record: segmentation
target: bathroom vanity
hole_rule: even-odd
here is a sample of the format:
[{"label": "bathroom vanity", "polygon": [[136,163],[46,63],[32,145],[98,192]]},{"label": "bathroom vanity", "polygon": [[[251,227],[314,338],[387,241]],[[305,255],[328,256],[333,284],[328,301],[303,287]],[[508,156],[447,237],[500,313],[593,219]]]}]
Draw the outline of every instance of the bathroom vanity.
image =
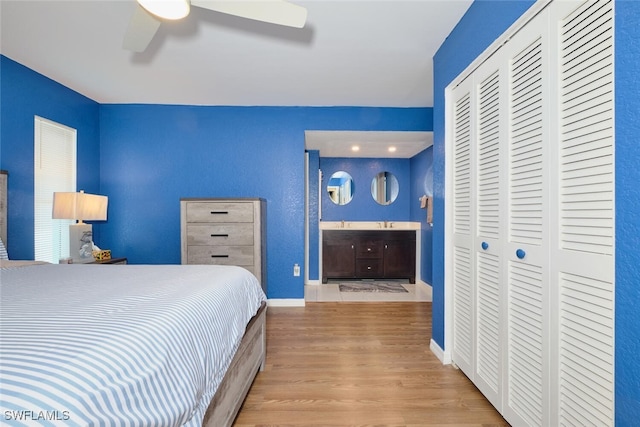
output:
[{"label": "bathroom vanity", "polygon": [[415,283],[416,271],[416,230],[396,223],[397,228],[393,228],[394,223],[375,223],[371,226],[363,229],[355,229],[348,227],[354,223],[345,224],[335,223],[333,227],[328,227],[322,230],[322,282],[326,284],[329,279],[408,279],[411,283]]}]

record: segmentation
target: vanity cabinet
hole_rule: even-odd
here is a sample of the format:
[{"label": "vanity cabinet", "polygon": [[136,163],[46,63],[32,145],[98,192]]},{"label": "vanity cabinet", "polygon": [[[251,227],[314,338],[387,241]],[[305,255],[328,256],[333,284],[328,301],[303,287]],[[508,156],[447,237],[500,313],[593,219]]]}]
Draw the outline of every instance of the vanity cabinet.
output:
[{"label": "vanity cabinet", "polygon": [[380,278],[385,277],[383,265],[384,253],[383,249],[384,243],[382,236],[375,234],[359,234],[354,238],[356,263],[355,267],[355,278]]},{"label": "vanity cabinet", "polygon": [[415,283],[415,253],[416,249],[415,232],[398,232],[404,236],[392,234],[390,239],[385,240],[384,247],[384,251],[383,266],[385,277],[390,278],[394,277],[401,278],[408,278],[411,283]]},{"label": "vanity cabinet", "polygon": [[323,235],[323,256],[322,282],[327,283],[328,279],[408,279],[411,283],[415,283],[416,243],[415,231],[384,231],[324,230]]},{"label": "vanity cabinet", "polygon": [[323,283],[326,283],[328,277],[335,278],[353,278],[355,274],[355,243],[351,233],[331,232],[323,232]]}]

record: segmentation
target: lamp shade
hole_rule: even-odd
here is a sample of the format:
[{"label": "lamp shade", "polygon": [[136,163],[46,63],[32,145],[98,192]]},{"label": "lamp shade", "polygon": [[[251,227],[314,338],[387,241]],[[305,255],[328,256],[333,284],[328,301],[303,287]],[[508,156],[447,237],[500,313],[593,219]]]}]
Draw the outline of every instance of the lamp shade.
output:
[{"label": "lamp shade", "polygon": [[107,215],[108,197],[99,195],[85,193],[81,192],[54,192],[52,219],[73,219],[81,222],[84,220],[107,220]]}]

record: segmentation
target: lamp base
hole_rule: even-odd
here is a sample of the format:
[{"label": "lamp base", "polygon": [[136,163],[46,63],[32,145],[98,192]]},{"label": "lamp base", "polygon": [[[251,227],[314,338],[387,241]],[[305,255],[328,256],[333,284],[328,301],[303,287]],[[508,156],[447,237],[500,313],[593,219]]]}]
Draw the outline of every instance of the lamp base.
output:
[{"label": "lamp base", "polygon": [[84,223],[77,223],[69,226],[69,248],[70,256],[73,260],[73,263],[89,263],[94,261],[93,252],[92,225]]}]

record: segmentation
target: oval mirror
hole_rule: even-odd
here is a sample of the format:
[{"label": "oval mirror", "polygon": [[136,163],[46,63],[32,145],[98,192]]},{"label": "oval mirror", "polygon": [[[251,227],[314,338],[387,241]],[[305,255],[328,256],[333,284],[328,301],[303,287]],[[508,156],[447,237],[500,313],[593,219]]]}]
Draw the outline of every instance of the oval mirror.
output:
[{"label": "oval mirror", "polygon": [[381,205],[388,205],[394,202],[398,195],[399,187],[397,178],[392,173],[384,171],[377,174],[373,179],[371,185],[371,193],[374,200]]},{"label": "oval mirror", "polygon": [[354,190],[353,179],[349,173],[342,171],[338,171],[333,174],[329,180],[327,187],[328,194],[333,203],[340,205],[344,205],[348,203],[352,200]]}]

